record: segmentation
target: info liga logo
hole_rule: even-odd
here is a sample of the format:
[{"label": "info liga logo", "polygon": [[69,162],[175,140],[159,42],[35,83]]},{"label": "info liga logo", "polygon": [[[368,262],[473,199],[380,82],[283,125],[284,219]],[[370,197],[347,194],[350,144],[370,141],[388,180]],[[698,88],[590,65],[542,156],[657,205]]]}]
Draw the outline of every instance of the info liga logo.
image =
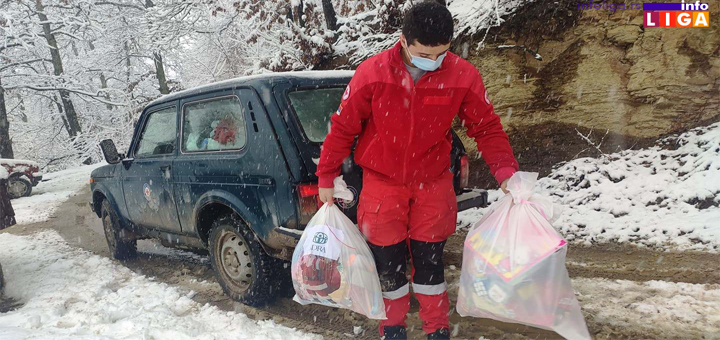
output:
[{"label": "info liga logo", "polygon": [[643,3],[644,27],[709,27],[709,4],[697,1],[694,3],[683,3]]}]

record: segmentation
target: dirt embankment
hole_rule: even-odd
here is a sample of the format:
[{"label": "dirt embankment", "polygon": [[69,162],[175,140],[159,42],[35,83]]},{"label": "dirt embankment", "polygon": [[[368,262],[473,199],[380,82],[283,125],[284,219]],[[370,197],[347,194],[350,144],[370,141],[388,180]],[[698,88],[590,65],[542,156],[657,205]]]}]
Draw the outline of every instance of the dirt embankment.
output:
[{"label": "dirt embankment", "polygon": [[[597,156],[599,152],[579,134],[587,137],[605,153],[650,146],[660,137],[720,121],[720,25],[712,20],[720,15],[720,2],[710,2],[710,28],[643,28],[642,10],[583,9],[578,1],[563,0],[559,1],[536,1],[523,6],[500,26],[489,30],[484,48],[470,53],[467,57],[481,72],[496,111],[500,116],[522,169],[546,175],[553,165],[579,157]],[[470,184],[484,189],[497,187],[482,161],[471,156],[473,173]],[[454,50],[461,51],[464,43],[474,46],[486,35],[484,31],[473,37],[460,40],[453,45]],[[533,54],[521,48],[498,49],[502,45],[523,46],[543,57],[538,61]],[[466,147],[472,154],[475,150],[474,141],[463,138]],[[615,6],[626,2],[612,0],[604,3]],[[594,1],[600,7],[604,2]]]},{"label": "dirt embankment", "polygon": [[[482,73],[496,111],[507,126],[530,126],[546,121],[567,123],[628,136],[656,138],[667,133],[683,131],[720,115],[720,25],[712,22],[720,13],[720,2],[710,2],[710,28],[644,28],[641,10],[582,9],[578,1],[563,0],[559,1],[537,1],[523,6],[501,26],[489,31],[485,47],[468,57]],[[497,49],[501,45],[522,45],[540,54],[542,61],[521,49]],[[612,0],[603,2],[613,5],[626,3]]]}]

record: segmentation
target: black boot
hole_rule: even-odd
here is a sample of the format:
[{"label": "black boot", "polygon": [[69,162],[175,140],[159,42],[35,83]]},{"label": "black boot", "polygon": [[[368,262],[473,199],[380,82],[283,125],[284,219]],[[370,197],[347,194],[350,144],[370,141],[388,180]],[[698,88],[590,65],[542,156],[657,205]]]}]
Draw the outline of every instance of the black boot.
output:
[{"label": "black boot", "polygon": [[441,328],[432,333],[428,334],[427,337],[428,340],[446,339],[450,340],[450,334],[449,329],[445,328]]},{"label": "black boot", "polygon": [[407,337],[406,328],[402,326],[385,326],[384,329],[384,339],[388,340],[391,339],[398,339],[407,340]]}]

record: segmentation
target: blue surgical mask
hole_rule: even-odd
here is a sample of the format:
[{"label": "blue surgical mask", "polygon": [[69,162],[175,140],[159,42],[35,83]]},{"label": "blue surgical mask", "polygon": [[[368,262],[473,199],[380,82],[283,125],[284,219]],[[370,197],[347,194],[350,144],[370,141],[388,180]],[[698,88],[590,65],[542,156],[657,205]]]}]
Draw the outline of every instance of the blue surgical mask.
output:
[{"label": "blue surgical mask", "polygon": [[435,60],[430,59],[421,57],[413,56],[406,47],[407,52],[411,58],[411,63],[416,66],[416,67],[426,71],[434,71],[440,67],[447,53],[447,51],[441,55]]}]

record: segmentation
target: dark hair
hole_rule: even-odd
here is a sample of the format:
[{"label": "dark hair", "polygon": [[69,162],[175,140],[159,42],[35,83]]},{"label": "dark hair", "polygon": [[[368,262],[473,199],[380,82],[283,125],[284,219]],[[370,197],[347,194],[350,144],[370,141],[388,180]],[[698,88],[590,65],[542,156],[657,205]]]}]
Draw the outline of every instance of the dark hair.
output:
[{"label": "dark hair", "polygon": [[409,45],[413,45],[416,41],[423,45],[430,46],[436,46],[450,43],[453,36],[454,25],[452,16],[447,7],[434,1],[428,1],[419,3],[413,6],[405,13],[403,23],[402,33],[406,38]]}]

